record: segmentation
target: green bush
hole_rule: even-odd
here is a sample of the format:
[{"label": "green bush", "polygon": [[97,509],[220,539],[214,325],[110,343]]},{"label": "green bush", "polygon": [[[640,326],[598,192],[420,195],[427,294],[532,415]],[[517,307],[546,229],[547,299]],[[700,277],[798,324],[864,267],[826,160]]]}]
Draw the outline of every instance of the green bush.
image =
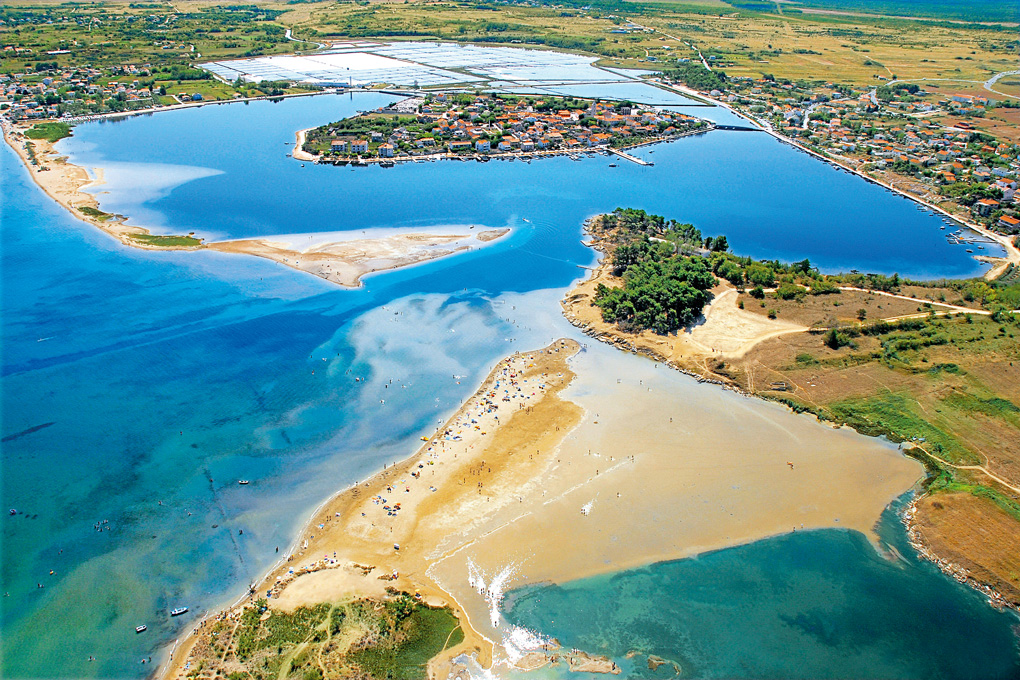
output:
[{"label": "green bush", "polygon": [[789,283],[783,283],[776,289],[776,297],[783,300],[800,299],[805,295],[806,291],[801,287],[795,284]]},{"label": "green bush", "polygon": [[846,331],[834,329],[831,329],[823,335],[823,343],[827,346],[834,350],[846,346],[852,346],[853,342],[850,334]]}]

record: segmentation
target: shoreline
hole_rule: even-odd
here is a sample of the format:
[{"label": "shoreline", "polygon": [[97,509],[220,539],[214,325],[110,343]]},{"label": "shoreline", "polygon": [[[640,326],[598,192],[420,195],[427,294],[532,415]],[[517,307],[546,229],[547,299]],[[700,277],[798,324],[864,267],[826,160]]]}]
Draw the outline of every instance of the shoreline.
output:
[{"label": "shoreline", "polygon": [[986,227],[953,214],[941,207],[874,177],[845,164],[830,156],[826,156],[770,129],[764,129],[773,137],[836,167],[851,173],[869,182],[882,187],[958,223],[965,228],[973,231],[998,244],[1005,252],[1005,257],[997,258],[981,255],[975,255],[971,258],[991,266],[981,277],[985,280],[994,280],[1003,274],[1010,264],[1020,266],[1020,251],[1010,238],[992,231]]},{"label": "shoreline", "polygon": [[[177,639],[157,678],[182,678],[187,662],[207,623],[215,619],[235,615],[254,594],[268,589],[276,591],[269,601],[271,608],[279,599],[279,594],[303,576],[314,574],[342,574],[353,569],[362,571],[361,578],[376,577],[355,587],[370,594],[381,580],[397,589],[421,594],[429,604],[450,606],[464,628],[465,638],[462,644],[443,653],[432,661],[449,664],[454,657],[466,652],[477,654],[484,664],[491,659],[493,642],[472,627],[469,617],[457,598],[432,580],[421,565],[411,565],[409,574],[403,561],[409,548],[400,543],[404,551],[380,549],[374,522],[369,526],[354,513],[382,493],[401,475],[414,476],[416,463],[419,470],[453,463],[448,454],[467,453],[488,433],[477,429],[466,437],[457,436],[459,446],[452,445],[449,433],[469,419],[473,410],[509,367],[528,375],[525,365],[537,356],[556,353],[550,365],[561,370],[562,378],[543,392],[541,400],[527,407],[529,411],[553,398],[573,380],[574,374],[566,368],[566,361],[580,349],[576,342],[560,339],[545,348],[525,353],[517,353],[496,363],[478,387],[439,428],[406,458],[392,465],[386,465],[368,478],[347,485],[318,505],[297,534],[290,549],[262,576],[248,593],[243,593],[228,606],[208,613],[185,635]],[[333,559],[327,557],[301,567],[295,566],[321,553],[329,539],[329,528],[322,537],[316,528],[346,522],[355,524],[360,545],[345,547],[347,553]],[[518,409],[513,409],[508,423],[497,427],[510,427],[519,413],[525,412],[523,399],[518,399]],[[427,561],[427,555],[418,555],[414,561]],[[359,592],[342,592],[342,595],[360,596]],[[389,535],[380,545],[388,547]]]},{"label": "shoreline", "polygon": [[[90,178],[85,168],[67,162],[67,156],[59,154],[54,147],[55,143],[44,139],[36,140],[27,138],[24,134],[34,123],[24,125],[12,124],[5,121],[2,126],[4,140],[16,154],[34,182],[49,198],[64,208],[74,217],[94,227],[128,247],[150,250],[199,250],[205,247],[205,243],[194,246],[152,246],[139,241],[133,237],[153,235],[147,228],[126,225],[126,216],[104,213],[99,210],[99,202],[94,195],[85,193],[83,189],[105,183],[101,168],[96,169],[96,178]],[[105,217],[87,215],[81,208],[93,210]],[[32,144],[32,152],[35,156],[38,165],[33,164],[27,144]]]},{"label": "shoreline", "polygon": [[727,103],[675,84],[670,86],[680,93],[694,94],[707,100],[756,126],[774,138],[835,167],[853,174],[870,183],[875,184],[942,215],[979,234],[995,242],[1002,247],[1006,254],[1004,258],[993,258],[986,256],[974,256],[973,259],[991,265],[990,269],[981,276],[986,280],[995,280],[1005,271],[1010,263],[1020,267],[1020,250],[1009,237],[994,232],[984,226],[953,214],[941,207],[929,202],[918,196],[900,189],[880,179],[875,178],[849,165],[838,158],[820,153],[776,131],[771,125],[763,123]]},{"label": "shoreline", "polygon": [[[700,366],[698,360],[679,362],[672,356],[661,352],[655,347],[641,341],[647,333],[625,334],[618,331],[613,324],[602,322],[597,310],[598,324],[591,323],[578,315],[578,307],[584,307],[587,299],[578,294],[604,280],[609,264],[601,261],[596,267],[590,269],[587,277],[579,281],[567,294],[561,303],[568,321],[594,339],[631,353],[640,354],[701,382],[715,384],[749,398],[778,403],[761,395],[747,391],[730,380],[720,379],[703,361],[709,357],[734,357],[745,353],[750,347],[739,353],[717,354],[710,353],[702,354]],[[900,519],[906,531],[908,542],[921,559],[934,563],[943,573],[983,594],[992,607],[1010,609],[1020,614],[1020,605],[1009,600],[994,587],[976,578],[963,567],[946,558],[940,557],[926,543],[916,522],[918,504],[929,496],[927,490],[916,494],[900,513]],[[590,227],[593,217],[585,222],[586,235],[589,239],[586,244],[605,255],[599,247],[600,240],[591,233]],[[954,311],[988,315],[988,311],[963,308],[945,304],[950,313]],[[705,311],[706,318],[721,296],[716,295]],[[760,338],[759,342],[781,335],[782,330]],[[840,287],[846,290],[862,290],[851,287]],[[832,424],[820,419],[815,418],[821,424]],[[682,334],[690,338],[691,333],[685,330]],[[691,342],[683,347],[690,351]],[[801,332],[808,332],[810,328],[803,328]]]},{"label": "shoreline", "polygon": [[933,563],[944,574],[980,593],[987,599],[989,606],[998,609],[1008,609],[1020,615],[1020,604],[1012,602],[1001,594],[998,590],[974,577],[964,568],[948,559],[939,556],[927,544],[921,535],[920,528],[916,521],[919,503],[930,496],[925,492],[914,496],[900,514],[900,520],[906,532],[908,543],[922,560]]}]

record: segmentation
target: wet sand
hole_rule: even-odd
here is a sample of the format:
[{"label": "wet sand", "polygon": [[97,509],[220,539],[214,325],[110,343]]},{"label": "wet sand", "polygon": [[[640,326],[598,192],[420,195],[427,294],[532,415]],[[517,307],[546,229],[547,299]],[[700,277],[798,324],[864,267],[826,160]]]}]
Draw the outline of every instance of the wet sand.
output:
[{"label": "wet sand", "polygon": [[216,242],[208,244],[208,248],[215,251],[251,255],[266,258],[346,287],[358,287],[363,276],[375,272],[401,268],[452,255],[482,246],[508,233],[509,229],[471,233],[441,234],[419,233],[399,233],[377,238],[363,238],[331,241],[317,244],[302,250],[292,243],[280,241],[284,236],[267,239],[248,239]]},{"label": "wet sand", "polygon": [[[475,653],[482,665],[541,665],[533,652],[541,639],[507,624],[498,611],[503,591],[532,582],[559,582],[698,554],[786,532],[826,527],[852,529],[870,535],[883,509],[921,477],[922,467],[887,444],[817,423],[814,419],[713,386],[706,386],[652,361],[597,344],[567,361],[578,348],[575,342],[559,341],[548,349],[501,362],[464,408],[410,459],[343,493],[327,504],[299,540],[300,551],[258,590],[273,589],[270,606],[293,607],[349,596],[377,596],[380,583],[420,594],[432,602],[452,605],[467,631],[464,644],[433,661],[433,670],[442,678],[459,667],[451,659],[463,652]],[[485,409],[498,405],[499,426]],[[603,672],[612,672],[610,664],[595,660]]]},{"label": "wet sand", "polygon": [[585,409],[584,421],[558,446],[553,463],[513,517],[496,515],[473,530],[468,548],[439,555],[429,574],[445,589],[458,595],[476,629],[497,641],[513,632],[500,617],[492,617],[491,601],[469,591],[468,572],[484,574],[488,584],[501,572],[510,572],[503,589],[538,582],[560,582],[694,555],[787,532],[830,527],[857,530],[874,538],[873,528],[884,508],[921,478],[922,466],[881,441],[865,438],[848,429],[837,430],[785,408],[701,384],[653,362],[599,347],[577,357],[572,365],[578,376],[563,396]]}]

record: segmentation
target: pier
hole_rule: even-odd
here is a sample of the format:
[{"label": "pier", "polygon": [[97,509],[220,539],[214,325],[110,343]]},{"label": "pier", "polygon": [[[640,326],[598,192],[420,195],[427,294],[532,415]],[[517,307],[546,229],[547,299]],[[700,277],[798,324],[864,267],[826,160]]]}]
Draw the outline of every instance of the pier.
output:
[{"label": "pier", "polygon": [[643,166],[650,166],[654,165],[653,163],[643,160],[618,149],[608,148],[609,152],[627,160]]}]

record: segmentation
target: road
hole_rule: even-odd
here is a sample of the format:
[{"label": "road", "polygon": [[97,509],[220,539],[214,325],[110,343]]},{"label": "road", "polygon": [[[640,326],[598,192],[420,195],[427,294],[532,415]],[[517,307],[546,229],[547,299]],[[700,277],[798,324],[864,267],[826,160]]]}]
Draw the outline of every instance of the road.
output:
[{"label": "road", "polygon": [[1006,76],[1013,75],[1020,75],[1020,70],[1011,70],[997,73],[985,81],[948,78],[928,78],[900,79],[889,81],[886,85],[891,86],[899,83],[914,82],[955,82],[976,84],[980,84],[986,90],[995,94],[1013,99],[1020,100],[1020,97],[999,91],[993,88],[994,84],[1000,79]]},{"label": "road", "polygon": [[290,41],[296,42],[316,45],[316,49],[326,49],[329,45],[325,43],[319,43],[312,41],[303,40],[295,38],[292,33],[292,29],[288,28],[285,32],[285,38]]}]

